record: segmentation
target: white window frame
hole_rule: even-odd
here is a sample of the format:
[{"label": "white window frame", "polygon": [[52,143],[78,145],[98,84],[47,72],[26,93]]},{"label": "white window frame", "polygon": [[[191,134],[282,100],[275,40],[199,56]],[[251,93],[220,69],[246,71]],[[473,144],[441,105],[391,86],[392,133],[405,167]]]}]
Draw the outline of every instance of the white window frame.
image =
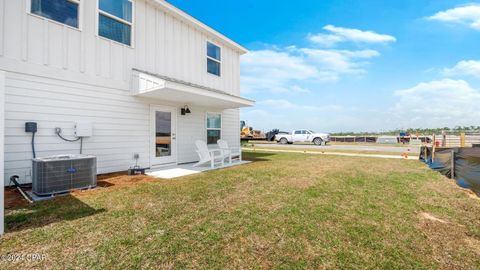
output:
[{"label": "white window frame", "polygon": [[[222,66],[223,68],[222,60],[223,62],[223,49],[221,45],[217,43],[210,40],[207,40],[205,44],[205,55],[207,56],[206,65],[206,71],[209,75],[217,77],[217,78],[222,77],[223,73]],[[213,58],[208,55],[208,43],[210,43],[213,45],[217,46],[220,50],[220,60]],[[208,72],[208,60],[211,60],[215,62],[219,63],[220,67],[220,73],[219,75]]]},{"label": "white window frame", "polygon": [[[220,132],[220,138],[218,139],[222,139],[223,137],[222,129],[223,125],[223,114],[219,112],[206,112],[205,117],[205,125],[206,131],[205,136],[207,144],[208,144],[208,133],[209,130],[219,130]],[[208,115],[211,114],[220,115],[220,128],[209,128],[208,125]],[[209,144],[209,145],[213,145],[211,144]]]},{"label": "white window frame", "polygon": [[[132,22],[129,22],[116,16],[104,11],[100,9],[99,4],[100,0],[97,0],[96,7],[96,35],[97,37],[126,47],[133,48],[134,48],[134,44],[135,38],[134,33],[135,33],[134,29],[135,15],[135,1],[133,0],[129,0],[132,4]],[[130,36],[131,40],[130,41],[130,45],[126,44],[107,38],[100,35],[99,20],[100,15],[103,15],[110,18],[118,21],[125,24],[129,25],[131,30]]]},{"label": "white window frame", "polygon": [[84,1],[78,0],[66,0],[66,1],[78,4],[78,12],[77,16],[78,24],[78,28],[74,27],[58,21],[48,18],[42,16],[31,12],[31,1],[33,0],[25,0],[26,2],[25,6],[27,14],[34,17],[63,26],[74,30],[81,31],[83,30],[83,11]]}]

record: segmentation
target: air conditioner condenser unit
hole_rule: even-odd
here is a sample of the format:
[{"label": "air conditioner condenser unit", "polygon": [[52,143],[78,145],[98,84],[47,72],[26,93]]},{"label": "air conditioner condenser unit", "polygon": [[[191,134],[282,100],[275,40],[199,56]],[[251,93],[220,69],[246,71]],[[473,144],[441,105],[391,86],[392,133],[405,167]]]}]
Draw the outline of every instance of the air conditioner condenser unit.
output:
[{"label": "air conditioner condenser unit", "polygon": [[32,188],[33,193],[39,196],[47,196],[67,192],[72,190],[94,188],[97,184],[97,174],[96,157],[88,155],[60,155],[54,156],[33,159]]}]

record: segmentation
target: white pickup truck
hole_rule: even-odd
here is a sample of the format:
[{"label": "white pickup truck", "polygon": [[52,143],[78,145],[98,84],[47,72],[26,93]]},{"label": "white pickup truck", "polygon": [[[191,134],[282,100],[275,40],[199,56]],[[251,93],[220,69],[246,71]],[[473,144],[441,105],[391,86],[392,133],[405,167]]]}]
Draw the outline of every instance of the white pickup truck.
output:
[{"label": "white pickup truck", "polygon": [[313,143],[316,145],[322,145],[322,144],[326,145],[330,140],[330,134],[326,133],[317,133],[313,131],[309,130],[295,130],[290,134],[280,133],[275,136],[275,141],[281,144],[290,144],[300,142],[304,142],[302,143],[308,142]]}]

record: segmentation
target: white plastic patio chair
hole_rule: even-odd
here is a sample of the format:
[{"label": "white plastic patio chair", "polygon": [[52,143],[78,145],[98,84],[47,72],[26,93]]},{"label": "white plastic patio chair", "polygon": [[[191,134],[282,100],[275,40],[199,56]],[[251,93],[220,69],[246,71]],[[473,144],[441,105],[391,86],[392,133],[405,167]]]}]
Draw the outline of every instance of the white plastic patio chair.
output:
[{"label": "white plastic patio chair", "polygon": [[237,147],[232,148],[228,146],[228,142],[224,140],[221,139],[217,141],[219,148],[222,152],[221,152],[224,159],[227,158],[228,158],[230,164],[231,164],[233,159],[236,158],[240,161],[242,161],[242,153],[241,148]]},{"label": "white plastic patio chair", "polygon": [[207,142],[205,142],[201,140],[197,140],[195,143],[197,149],[196,151],[200,159],[197,163],[192,166],[197,167],[204,164],[210,163],[211,168],[214,168],[216,164],[221,164],[223,167],[225,158],[222,154],[221,150],[219,149],[209,149],[206,143]]}]

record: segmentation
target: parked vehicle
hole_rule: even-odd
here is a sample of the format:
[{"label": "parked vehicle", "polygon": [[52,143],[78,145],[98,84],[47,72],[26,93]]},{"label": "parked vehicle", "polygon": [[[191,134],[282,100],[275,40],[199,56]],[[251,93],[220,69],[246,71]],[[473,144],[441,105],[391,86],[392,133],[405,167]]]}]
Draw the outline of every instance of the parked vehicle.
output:
[{"label": "parked vehicle", "polygon": [[275,137],[280,134],[290,134],[287,132],[281,131],[278,129],[274,129],[270,131],[265,134],[266,138],[266,139],[268,142],[272,142],[275,141]]},{"label": "parked vehicle", "polygon": [[330,134],[326,133],[317,133],[313,131],[304,129],[302,130],[295,130],[290,134],[277,134],[275,137],[275,141],[276,141],[281,144],[290,144],[300,142],[310,142],[315,144],[316,145],[326,145],[330,140]]}]

